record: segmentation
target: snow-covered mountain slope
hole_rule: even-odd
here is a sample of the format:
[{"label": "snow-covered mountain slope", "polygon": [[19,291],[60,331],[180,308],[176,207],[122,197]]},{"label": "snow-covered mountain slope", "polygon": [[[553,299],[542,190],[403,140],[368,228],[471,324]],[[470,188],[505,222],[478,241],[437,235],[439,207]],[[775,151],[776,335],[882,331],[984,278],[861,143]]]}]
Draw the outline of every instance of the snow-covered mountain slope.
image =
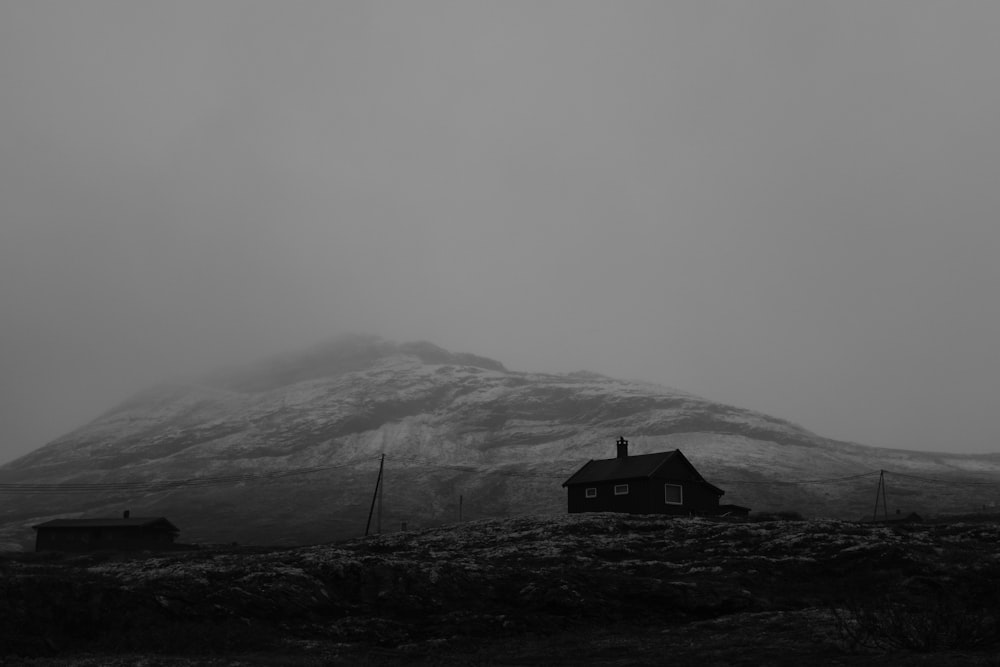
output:
[{"label": "snow-covered mountain slope", "polygon": [[[1000,459],[988,456],[941,455],[871,448],[828,440],[788,422],[652,384],[618,380],[586,372],[563,375],[511,372],[498,362],[469,354],[454,354],[428,343],[397,344],[372,336],[350,336],[311,350],[248,368],[218,373],[192,384],[161,386],[134,397],[81,428],[0,469],[0,484],[110,484],[7,494],[0,515],[0,544],[30,544],[30,524],[53,517],[116,515],[127,508],[135,515],[163,514],[182,528],[182,541],[296,543],[351,537],[365,531],[380,455],[386,455],[382,526],[396,531],[404,521],[413,527],[457,520],[461,495],[463,518],[566,511],[562,481],[589,459],[614,456],[614,439],[624,434],[634,454],[680,448],[705,477],[728,492],[722,501],[746,505],[757,511],[789,509],[811,515],[852,517],[871,512],[878,476],[826,483],[788,484],[820,478],[844,477],[883,469],[919,477],[1000,481]],[[993,487],[958,485],[889,476],[889,510],[940,512],[971,511],[994,502]],[[190,481],[186,486],[163,486],[167,480]]]}]

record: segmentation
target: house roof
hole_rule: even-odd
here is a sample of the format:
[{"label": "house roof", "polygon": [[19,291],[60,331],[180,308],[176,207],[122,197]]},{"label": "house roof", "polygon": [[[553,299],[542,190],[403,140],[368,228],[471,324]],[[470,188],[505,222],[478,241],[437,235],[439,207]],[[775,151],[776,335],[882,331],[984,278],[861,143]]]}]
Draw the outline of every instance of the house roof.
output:
[{"label": "house roof", "polygon": [[[706,481],[679,450],[590,461],[563,483],[563,487],[578,484],[658,477],[681,479],[703,483],[720,496],[724,494],[722,490]],[[679,465],[688,473],[682,477],[673,474]],[[664,474],[669,467],[671,474]]]},{"label": "house roof", "polygon": [[57,519],[32,526],[33,529],[46,528],[64,529],[75,528],[142,528],[153,527],[165,529],[175,532],[179,532],[178,528],[164,517],[134,517],[130,518],[102,518],[80,519]]}]

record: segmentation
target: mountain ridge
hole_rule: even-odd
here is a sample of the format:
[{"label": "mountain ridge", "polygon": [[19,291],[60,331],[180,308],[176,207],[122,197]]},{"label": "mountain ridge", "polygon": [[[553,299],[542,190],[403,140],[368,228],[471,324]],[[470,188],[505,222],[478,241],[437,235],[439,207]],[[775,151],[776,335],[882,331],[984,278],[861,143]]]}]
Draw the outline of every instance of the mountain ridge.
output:
[{"label": "mountain ridge", "polygon": [[[450,352],[430,343],[394,343],[371,335],[354,335],[243,368],[209,374],[191,383],[170,383],[138,393],[84,426],[0,468],[0,484],[109,484],[126,480],[138,484],[327,466],[325,471],[286,479],[150,492],[91,493],[15,495],[0,512],[0,544],[28,546],[31,522],[66,516],[117,514],[127,506],[137,512],[167,515],[183,528],[183,540],[299,543],[334,536],[355,536],[368,512],[378,455],[388,456],[386,520],[390,524],[433,525],[455,519],[458,496],[463,496],[465,517],[495,517],[527,512],[565,512],[565,495],[556,476],[570,473],[591,458],[611,458],[614,439],[623,434],[631,441],[633,454],[681,448],[703,475],[728,491],[724,501],[763,511],[792,509],[818,516],[856,516],[870,511],[875,482],[862,476],[856,483],[793,485],[791,481],[850,476],[886,468],[905,474],[955,478],[975,474],[1000,481],[1000,457],[878,449],[826,439],[793,423],[651,383],[615,379],[585,371],[566,374],[515,372],[484,356]],[[995,501],[985,488],[926,493],[915,479],[894,478],[890,491],[903,511],[964,511]]]}]

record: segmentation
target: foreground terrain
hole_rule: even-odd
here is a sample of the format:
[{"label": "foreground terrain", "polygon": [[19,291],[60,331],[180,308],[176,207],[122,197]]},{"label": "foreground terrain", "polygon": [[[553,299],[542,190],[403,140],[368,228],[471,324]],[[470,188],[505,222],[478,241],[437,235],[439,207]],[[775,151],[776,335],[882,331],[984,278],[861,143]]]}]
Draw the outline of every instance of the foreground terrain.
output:
[{"label": "foreground terrain", "polygon": [[698,519],[597,514],[484,520],[418,532],[401,532],[334,544],[292,548],[210,548],[167,554],[8,554],[0,559],[0,663],[45,666],[120,665],[557,664],[839,664],[997,664],[992,654],[1000,641],[1000,525],[984,521],[883,525],[828,521],[773,521],[729,523]]}]

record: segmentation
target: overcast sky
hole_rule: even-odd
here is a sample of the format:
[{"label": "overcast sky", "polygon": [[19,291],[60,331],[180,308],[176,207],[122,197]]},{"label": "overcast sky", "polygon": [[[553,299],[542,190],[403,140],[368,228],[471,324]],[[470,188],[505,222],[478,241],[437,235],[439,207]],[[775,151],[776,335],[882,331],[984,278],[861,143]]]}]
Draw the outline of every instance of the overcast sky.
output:
[{"label": "overcast sky", "polygon": [[304,347],[343,332],[372,332],[399,341],[418,339],[499,359],[513,370],[594,371],[657,382],[794,421],[822,435],[879,446],[964,452],[1000,451],[1000,3],[920,1],[590,2],[586,0],[335,2],[5,0],[0,12],[0,462],[19,456],[90,420],[138,390],[176,376]]}]

